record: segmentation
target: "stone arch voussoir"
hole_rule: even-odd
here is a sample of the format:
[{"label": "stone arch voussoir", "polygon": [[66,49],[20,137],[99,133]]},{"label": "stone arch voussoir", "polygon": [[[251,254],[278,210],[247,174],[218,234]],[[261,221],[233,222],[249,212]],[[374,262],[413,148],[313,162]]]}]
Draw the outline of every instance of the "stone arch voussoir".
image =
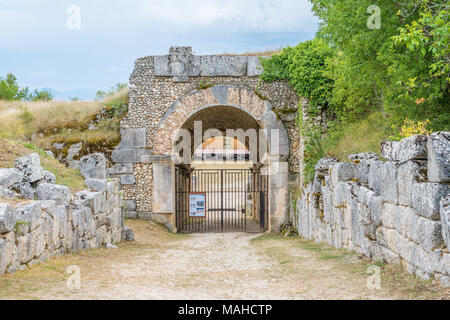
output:
[{"label": "stone arch voussoir", "polygon": [[261,128],[266,130],[266,134],[269,138],[273,129],[277,129],[279,137],[280,144],[276,154],[286,159],[289,154],[289,142],[287,134],[283,124],[272,110],[272,106],[269,101],[256,94],[253,90],[244,87],[225,85],[217,85],[203,90],[195,90],[176,101],[166,113],[157,128],[154,141],[154,153],[161,155],[170,155],[179,131],[185,121],[197,112],[205,108],[216,106],[227,106],[243,110],[247,113],[261,125]]}]

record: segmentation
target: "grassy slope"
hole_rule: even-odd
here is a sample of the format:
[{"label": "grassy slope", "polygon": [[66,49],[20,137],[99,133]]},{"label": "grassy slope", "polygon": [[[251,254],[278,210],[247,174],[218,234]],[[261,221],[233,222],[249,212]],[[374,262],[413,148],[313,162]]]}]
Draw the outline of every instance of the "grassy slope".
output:
[{"label": "grassy slope", "polygon": [[389,140],[391,129],[388,124],[388,121],[382,116],[381,112],[375,112],[364,117],[352,123],[350,123],[335,137],[332,136],[325,141],[325,145],[326,155],[338,158],[342,161],[348,161],[347,155],[351,154],[367,152],[373,152],[380,155],[380,146],[383,141]]},{"label": "grassy slope", "polygon": [[73,191],[81,190],[85,188],[84,180],[79,171],[67,168],[57,160],[47,155],[43,150],[38,148],[32,144],[28,143],[3,139],[0,138],[0,168],[7,168],[14,167],[14,160],[17,158],[28,155],[35,152],[39,153],[41,160],[41,164],[44,169],[53,173],[57,178],[56,183],[67,186]]},{"label": "grassy slope", "polygon": [[87,126],[95,115],[106,106],[113,105],[127,100],[128,95],[127,89],[108,97],[103,101],[81,102],[64,102],[58,101],[44,102],[0,101],[0,167],[7,168],[14,166],[14,159],[36,152],[40,154],[42,167],[57,176],[57,183],[69,187],[75,191],[85,188],[84,181],[78,170],[74,170],[67,168],[57,160],[47,155],[43,150],[51,149],[54,142],[65,142],[69,145],[83,141],[93,144],[114,143],[119,139],[119,125],[120,119],[116,118],[101,122],[97,126],[97,130],[88,130]]}]

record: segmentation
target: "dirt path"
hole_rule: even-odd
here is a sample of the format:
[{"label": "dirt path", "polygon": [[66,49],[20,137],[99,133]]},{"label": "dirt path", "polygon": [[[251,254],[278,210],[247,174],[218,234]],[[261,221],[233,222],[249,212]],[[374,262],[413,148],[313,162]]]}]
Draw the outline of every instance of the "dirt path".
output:
[{"label": "dirt path", "polygon": [[[0,278],[0,298],[5,299],[188,299],[208,300],[213,299],[369,299],[436,298],[447,297],[448,291],[435,286],[423,288],[405,288],[410,283],[403,278],[394,284],[384,281],[381,290],[372,291],[367,288],[366,262],[349,253],[314,245],[300,240],[286,240],[271,236],[255,239],[259,236],[244,234],[208,234],[184,236],[170,234],[150,222],[128,221],[136,235],[137,243],[121,245],[117,250],[98,249],[53,259],[46,264],[34,266],[28,270]],[[67,266],[78,265],[81,271],[81,288],[77,290],[67,289],[66,281],[70,275],[66,273]]]}]

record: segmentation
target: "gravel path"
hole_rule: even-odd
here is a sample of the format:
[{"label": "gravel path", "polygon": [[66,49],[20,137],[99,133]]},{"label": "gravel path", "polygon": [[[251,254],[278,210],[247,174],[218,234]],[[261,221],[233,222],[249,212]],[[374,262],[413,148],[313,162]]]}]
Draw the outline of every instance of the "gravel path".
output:
[{"label": "gravel path", "polygon": [[[137,242],[133,244],[123,244],[116,250],[92,250],[54,259],[44,265],[35,266],[30,270],[0,278],[0,298],[75,299],[198,299],[202,300],[219,299],[385,299],[406,298],[398,292],[388,289],[374,291],[367,289],[366,282],[368,275],[340,268],[335,261],[317,258],[313,251],[303,249],[288,241],[278,240],[250,241],[258,236],[246,234],[203,234],[187,236],[171,235],[152,223],[139,221],[127,222],[135,231]],[[67,288],[66,281],[69,276],[66,272],[69,265],[78,265],[81,271],[81,289],[71,290]]]}]

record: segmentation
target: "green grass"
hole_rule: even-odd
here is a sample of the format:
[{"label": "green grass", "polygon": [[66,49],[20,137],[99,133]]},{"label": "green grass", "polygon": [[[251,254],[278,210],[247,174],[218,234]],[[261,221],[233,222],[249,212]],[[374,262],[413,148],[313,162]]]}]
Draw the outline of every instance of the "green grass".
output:
[{"label": "green grass", "polygon": [[373,152],[380,155],[380,147],[382,142],[388,140],[392,134],[392,130],[390,126],[390,121],[384,117],[381,112],[374,112],[359,120],[346,124],[334,132],[332,128],[330,131],[330,136],[324,142],[324,149],[327,156],[335,157],[343,161],[348,161],[348,155],[351,154],[367,152]]}]

